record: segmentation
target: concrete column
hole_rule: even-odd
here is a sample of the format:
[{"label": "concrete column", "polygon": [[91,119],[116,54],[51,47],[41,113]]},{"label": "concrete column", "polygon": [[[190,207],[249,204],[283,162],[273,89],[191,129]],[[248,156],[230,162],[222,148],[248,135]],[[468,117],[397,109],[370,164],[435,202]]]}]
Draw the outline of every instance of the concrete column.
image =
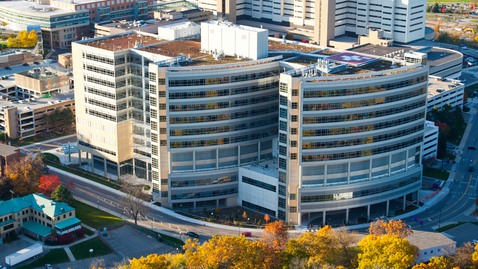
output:
[{"label": "concrete column", "polygon": [[241,148],[239,144],[238,149],[238,166],[242,165],[241,164]]},{"label": "concrete column", "polygon": [[104,159],[104,176],[107,177],[107,163],[106,158],[102,158]]},{"label": "concrete column", "polygon": [[[169,150],[168,154],[169,164],[169,172],[172,172],[172,164],[171,153]],[[159,162],[159,160],[157,161]],[[158,164],[159,167],[159,163]]]},{"label": "concrete column", "polygon": [[419,199],[420,201],[419,195],[419,191],[417,191],[416,201],[416,205],[418,208],[419,204]]},{"label": "concrete column", "polygon": [[308,220],[310,220],[310,211],[308,214]]},{"label": "concrete column", "polygon": [[350,176],[351,170],[350,172],[351,168],[351,162],[348,162],[348,167],[347,180],[347,184],[350,184]]},{"label": "concrete column", "polygon": [[324,167],[324,188],[327,184],[327,164],[325,164]]},{"label": "concrete column", "polygon": [[406,206],[406,195],[404,195],[403,198],[403,209],[405,212]]},{"label": "concrete column", "polygon": [[79,158],[78,156],[79,163],[80,168],[81,166],[81,150],[78,150],[78,154]]},{"label": "concrete column", "polygon": [[121,175],[120,170],[120,165],[121,164],[117,163],[117,168],[118,180],[119,180]]},{"label": "concrete column", "polygon": [[195,173],[196,169],[196,162],[195,164],[196,159],[195,155],[195,151],[194,149],[192,153],[193,155],[193,170]]},{"label": "concrete column", "polygon": [[196,202],[193,202],[193,210],[196,211]]},{"label": "concrete column", "polygon": [[220,169],[219,168],[218,166],[219,164],[219,159],[218,161],[219,157],[219,150],[220,149],[216,148],[216,170]]},{"label": "concrete column", "polygon": [[[302,188],[302,165],[300,165],[299,168],[299,186],[297,187]],[[309,216],[310,218],[310,214],[309,212]]]},{"label": "concrete column", "polygon": [[392,155],[389,155],[389,165],[388,169],[389,167],[388,171],[388,175],[390,178],[391,174],[391,169],[392,159]]},{"label": "concrete column", "polygon": [[261,142],[258,142],[258,162],[262,161],[261,160]]},{"label": "concrete column", "polygon": [[298,218],[297,225],[300,225],[298,226],[302,225],[301,221],[302,223],[302,214],[300,213],[298,213]]},{"label": "concrete column", "polygon": [[323,211],[323,221],[322,226],[325,226],[326,224],[326,211]]},{"label": "concrete column", "polygon": [[390,201],[388,200],[387,199],[386,206],[386,216],[390,215],[389,214],[389,205]]},{"label": "concrete column", "polygon": [[409,153],[409,150],[406,150],[406,154],[405,165],[405,171],[408,171],[408,163],[409,155],[408,157]]},{"label": "concrete column", "polygon": [[94,172],[94,156],[95,155],[91,154],[91,162],[90,160],[91,167],[90,165],[91,169],[91,172],[95,173]]},{"label": "concrete column", "polygon": [[349,221],[349,208],[347,208],[346,211],[346,219],[345,220],[347,225]]},{"label": "concrete column", "polygon": [[370,205],[367,205],[367,220],[370,221]]},{"label": "concrete column", "polygon": [[423,145],[420,145],[420,155],[418,159],[419,159],[419,165],[422,165],[422,158],[421,154],[423,149]]},{"label": "concrete column", "polygon": [[370,159],[369,166],[369,180],[373,179],[372,178],[372,159]]}]

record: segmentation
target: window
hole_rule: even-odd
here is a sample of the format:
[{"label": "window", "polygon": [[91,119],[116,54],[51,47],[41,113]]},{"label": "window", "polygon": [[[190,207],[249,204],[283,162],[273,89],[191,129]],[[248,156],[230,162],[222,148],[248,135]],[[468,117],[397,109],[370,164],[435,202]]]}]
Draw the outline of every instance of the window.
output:
[{"label": "window", "polygon": [[297,133],[297,128],[291,128],[291,132],[289,132],[293,135],[296,135]]},{"label": "window", "polygon": [[296,102],[292,102],[292,109],[298,109],[298,103]]},{"label": "window", "polygon": [[286,187],[283,185],[279,185],[279,193],[280,195],[284,195],[285,196],[286,191]]},{"label": "window", "polygon": [[72,216],[72,212],[69,212],[69,216]]},{"label": "window", "polygon": [[253,179],[243,176],[242,177],[242,182],[265,189],[271,191],[276,192],[276,186],[263,182]]},{"label": "window", "polygon": [[296,200],[296,194],[292,194],[291,192],[290,196],[290,200]]},{"label": "window", "polygon": [[280,198],[279,196],[278,201],[278,207],[281,208],[285,208],[286,202],[287,201],[283,198]]},{"label": "window", "polygon": [[291,210],[288,212],[293,213],[297,212],[297,207],[292,207],[291,205],[290,209]]},{"label": "window", "polygon": [[296,115],[291,115],[291,121],[293,122],[297,122],[298,120],[298,116]]},{"label": "window", "polygon": [[168,179],[167,178],[165,179],[161,179],[161,185],[168,185]]},{"label": "window", "polygon": [[299,96],[299,91],[297,90],[292,90],[292,96]]},{"label": "window", "polygon": [[297,158],[297,153],[291,153],[290,156],[291,160],[296,160]]},{"label": "window", "polygon": [[290,146],[293,147],[297,147],[297,141],[290,141]]}]

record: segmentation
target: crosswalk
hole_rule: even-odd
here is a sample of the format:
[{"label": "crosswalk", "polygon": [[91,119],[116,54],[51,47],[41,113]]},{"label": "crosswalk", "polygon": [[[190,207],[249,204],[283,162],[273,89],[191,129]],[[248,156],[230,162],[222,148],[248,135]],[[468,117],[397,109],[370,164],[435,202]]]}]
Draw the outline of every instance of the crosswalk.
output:
[{"label": "crosswalk", "polygon": [[[450,192],[450,194],[464,195],[463,194],[465,193],[463,192]],[[478,193],[466,193],[466,195],[474,196],[478,196]]]}]

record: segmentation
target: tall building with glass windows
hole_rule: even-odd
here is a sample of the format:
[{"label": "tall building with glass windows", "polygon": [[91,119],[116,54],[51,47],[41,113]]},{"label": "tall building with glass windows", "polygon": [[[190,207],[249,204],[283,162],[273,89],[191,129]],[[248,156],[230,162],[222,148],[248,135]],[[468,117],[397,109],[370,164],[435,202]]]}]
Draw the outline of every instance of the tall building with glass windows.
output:
[{"label": "tall building with glass windows", "polygon": [[200,210],[205,207],[227,207],[240,205],[294,224],[309,224],[339,221],[357,222],[381,214],[390,214],[418,201],[418,192],[421,182],[421,149],[423,142],[427,96],[428,66],[359,53],[332,51],[322,47],[267,38],[267,30],[240,26],[229,23],[206,22],[201,25],[201,43],[197,39],[163,40],[158,36],[132,32],[79,41],[73,44],[73,61],[75,79],[75,89],[79,150],[88,153],[87,161],[92,170],[114,178],[133,175],[151,182],[153,197],[164,206],[177,210]]}]

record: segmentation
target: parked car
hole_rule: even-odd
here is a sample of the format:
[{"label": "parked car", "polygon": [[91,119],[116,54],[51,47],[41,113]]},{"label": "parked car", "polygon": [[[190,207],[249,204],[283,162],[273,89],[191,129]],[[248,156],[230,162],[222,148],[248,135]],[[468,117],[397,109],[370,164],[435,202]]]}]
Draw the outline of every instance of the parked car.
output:
[{"label": "parked car", "polygon": [[473,150],[477,148],[473,146],[468,146],[468,149]]},{"label": "parked car", "polygon": [[455,146],[451,144],[447,144],[446,148],[451,149],[455,149]]},{"label": "parked car", "polygon": [[468,170],[468,171],[473,172],[474,170],[474,168],[472,164],[470,164]]},{"label": "parked car", "polygon": [[198,238],[199,236],[199,235],[193,232],[188,232],[187,235],[191,237]]},{"label": "parked car", "polygon": [[11,70],[11,68],[7,66],[7,67],[4,68],[7,70]]},{"label": "parked car", "polygon": [[26,66],[31,66],[27,63],[24,63],[21,65]]},{"label": "parked car", "polygon": [[36,64],[34,65],[39,65],[41,63],[37,61],[36,61],[32,63]]},{"label": "parked car", "polygon": [[252,236],[251,232],[243,232],[242,231],[241,236],[249,237],[253,237]]},{"label": "parked car", "polygon": [[50,264],[45,264],[45,268],[48,269],[53,269],[52,265]]}]

